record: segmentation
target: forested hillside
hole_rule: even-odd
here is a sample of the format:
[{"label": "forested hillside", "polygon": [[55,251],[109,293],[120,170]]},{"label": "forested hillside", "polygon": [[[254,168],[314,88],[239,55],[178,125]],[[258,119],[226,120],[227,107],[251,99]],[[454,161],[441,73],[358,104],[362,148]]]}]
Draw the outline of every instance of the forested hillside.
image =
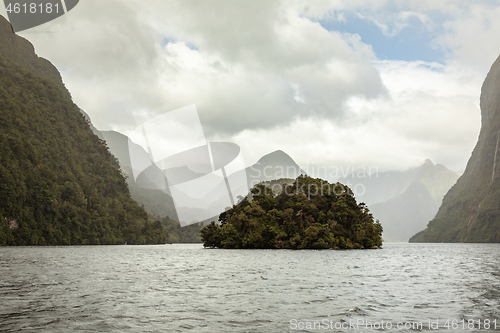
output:
[{"label": "forested hillside", "polygon": [[109,152],[104,142],[92,133],[88,124],[65,88],[56,69],[45,59],[38,58],[29,42],[15,35],[7,21],[0,16],[0,244],[9,245],[103,244],[138,244],[166,242],[166,234],[160,222],[150,222],[144,209],[131,199],[124,177],[119,170],[117,161]]}]

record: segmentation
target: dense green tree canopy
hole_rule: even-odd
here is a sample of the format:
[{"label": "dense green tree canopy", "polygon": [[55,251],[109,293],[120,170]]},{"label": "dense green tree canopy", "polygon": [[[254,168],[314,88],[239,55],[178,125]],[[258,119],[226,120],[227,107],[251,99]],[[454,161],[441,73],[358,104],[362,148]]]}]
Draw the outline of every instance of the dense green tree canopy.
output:
[{"label": "dense green tree canopy", "polygon": [[124,177],[119,170],[117,161],[109,152],[104,142],[93,134],[79,109],[71,100],[68,93],[49,79],[33,74],[0,54],[0,244],[15,245],[98,244],[131,244],[166,243],[166,234],[160,222],[150,222],[144,209],[131,199]]},{"label": "dense green tree canopy", "polygon": [[300,176],[290,185],[284,182],[279,189],[268,184],[260,184],[253,188],[250,195],[239,203],[219,216],[220,225],[213,222],[201,230],[201,236],[205,247],[230,248],[291,249],[366,249],[377,248],[382,245],[382,227],[372,216],[364,203],[357,204],[351,190],[346,186],[339,183],[331,184],[321,179],[316,179],[306,176]]}]

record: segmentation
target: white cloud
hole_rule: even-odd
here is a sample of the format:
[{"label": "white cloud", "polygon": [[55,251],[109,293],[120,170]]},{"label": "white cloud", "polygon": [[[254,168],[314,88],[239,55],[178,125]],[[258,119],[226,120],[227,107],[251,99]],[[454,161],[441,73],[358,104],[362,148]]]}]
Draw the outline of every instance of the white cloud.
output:
[{"label": "white cloud", "polygon": [[[53,33],[45,34],[25,33],[35,44],[39,53],[48,57],[63,71],[63,77],[77,104],[87,111],[98,128],[120,128],[134,126],[134,110],[144,109],[150,116],[186,105],[196,104],[208,134],[219,132],[236,133],[246,128],[268,128],[288,122],[301,115],[320,115],[327,118],[343,118],[342,102],[351,94],[362,95],[371,98],[385,92],[379,76],[368,60],[374,59],[373,52],[356,37],[328,31],[279,2],[245,2],[219,1],[195,3],[183,1],[150,1],[148,8],[137,1],[124,2],[112,1],[104,2],[88,0],[82,3],[64,18],[34,29],[48,29]],[[300,95],[292,88],[292,84],[300,88]]]},{"label": "white cloud", "polygon": [[[400,2],[363,0],[349,1],[193,1],[85,0],[63,17],[21,34],[34,44],[38,53],[53,62],[59,69],[76,103],[88,113],[98,128],[125,131],[136,127],[137,123],[158,114],[196,103],[205,131],[210,138],[239,143],[249,163],[274,149],[282,149],[302,164],[376,165],[382,169],[400,169],[417,165],[427,158],[455,169],[463,169],[476,140],[479,127],[479,90],[487,70],[500,51],[499,26],[500,5],[487,2],[477,4],[463,0],[438,1],[434,0]],[[377,24],[387,36],[394,36],[409,27],[418,27],[432,33],[434,46],[446,52],[446,63],[378,61],[371,45],[365,44],[361,35],[326,31],[315,19],[347,20],[347,12],[360,13]]]},{"label": "white cloud", "polygon": [[434,40],[435,44],[449,50],[449,58],[459,62],[463,65],[477,69],[484,72],[488,70],[500,53],[500,38],[497,37],[500,30],[500,4],[497,2],[485,2],[481,3],[467,2],[468,6],[464,6],[457,11],[456,16],[444,23],[445,33]]},{"label": "white cloud", "polygon": [[268,152],[279,149],[289,152],[304,169],[309,165],[311,173],[320,166],[331,165],[342,166],[346,171],[349,167],[374,166],[380,171],[394,169],[401,170],[421,164],[428,157],[436,163],[441,163],[455,170],[462,170],[476,142],[480,123],[477,97],[482,78],[477,73],[452,66],[447,67],[438,64],[418,62],[399,62],[383,61],[376,64],[381,73],[383,81],[390,91],[390,95],[374,99],[353,96],[344,103],[347,116],[342,123],[311,118],[295,120],[292,124],[269,131],[259,130],[246,130],[233,138],[244,147],[244,152],[251,164],[262,155],[256,152]]}]

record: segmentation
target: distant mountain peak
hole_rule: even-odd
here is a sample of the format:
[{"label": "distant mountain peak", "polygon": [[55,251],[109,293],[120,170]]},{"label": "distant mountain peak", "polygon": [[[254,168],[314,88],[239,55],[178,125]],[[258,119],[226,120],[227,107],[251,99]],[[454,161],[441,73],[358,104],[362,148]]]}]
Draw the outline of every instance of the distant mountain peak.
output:
[{"label": "distant mountain peak", "polygon": [[249,188],[262,181],[273,180],[285,178],[295,179],[301,174],[306,174],[288,154],[281,150],[276,150],[262,157],[254,164],[245,169],[247,177]]},{"label": "distant mountain peak", "polygon": [[281,150],[277,150],[275,151],[265,155],[258,160],[257,163],[261,165],[285,165],[290,166],[288,165],[298,166],[296,163],[288,154]]},{"label": "distant mountain peak", "polygon": [[425,160],[423,165],[426,166],[435,166],[435,164],[429,159],[427,159]]}]

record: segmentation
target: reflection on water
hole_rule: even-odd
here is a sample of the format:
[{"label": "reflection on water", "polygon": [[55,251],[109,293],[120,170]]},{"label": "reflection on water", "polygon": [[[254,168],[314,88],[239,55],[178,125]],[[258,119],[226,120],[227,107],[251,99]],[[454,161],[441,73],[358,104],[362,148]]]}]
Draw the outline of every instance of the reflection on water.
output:
[{"label": "reflection on water", "polygon": [[[445,326],[453,324],[449,332],[484,332],[484,320],[490,320],[492,332],[495,319],[500,332],[500,244],[392,244],[388,243],[382,250],[357,251],[223,250],[203,249],[201,245],[50,247],[0,248],[0,331],[10,332],[39,330],[57,332],[79,331],[122,332],[322,332],[370,332],[377,328],[381,331],[399,332],[437,330],[432,325],[439,325],[439,331],[447,331]],[[475,326],[468,328],[468,320],[475,320]]]}]

